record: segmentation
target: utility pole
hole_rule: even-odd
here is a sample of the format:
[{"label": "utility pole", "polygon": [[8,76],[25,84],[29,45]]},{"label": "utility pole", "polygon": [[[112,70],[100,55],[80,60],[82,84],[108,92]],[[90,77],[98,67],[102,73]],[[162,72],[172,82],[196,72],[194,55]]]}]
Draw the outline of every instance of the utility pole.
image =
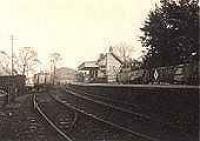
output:
[{"label": "utility pole", "polygon": [[129,84],[129,71],[128,64],[128,60],[126,58],[126,74],[127,80],[127,84]]},{"label": "utility pole", "polygon": [[12,82],[12,91],[11,89],[12,93],[12,101],[14,98],[15,93],[14,90],[14,42],[13,44],[14,40],[14,37],[15,36],[11,35],[11,70],[12,80],[11,78]]},{"label": "utility pole", "polygon": [[55,60],[53,59],[51,60],[52,64],[51,69],[51,73],[52,85],[54,85],[55,81],[55,67],[56,69],[55,64]]},{"label": "utility pole", "polygon": [[55,83],[55,71],[56,69],[55,60],[53,60],[53,86]]},{"label": "utility pole", "polygon": [[11,73],[13,78],[14,74],[13,71],[14,67],[13,58],[13,51],[14,53],[13,49],[13,45],[14,37],[15,36],[11,35]]}]

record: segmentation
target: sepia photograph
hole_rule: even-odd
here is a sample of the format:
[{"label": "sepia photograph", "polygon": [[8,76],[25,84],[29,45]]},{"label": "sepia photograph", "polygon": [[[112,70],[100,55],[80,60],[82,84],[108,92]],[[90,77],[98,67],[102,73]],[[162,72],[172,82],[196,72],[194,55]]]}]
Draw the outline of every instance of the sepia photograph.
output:
[{"label": "sepia photograph", "polygon": [[200,141],[200,135],[200,57],[200,40],[199,36],[200,30],[200,8],[199,0],[0,0],[0,120],[0,141]]}]

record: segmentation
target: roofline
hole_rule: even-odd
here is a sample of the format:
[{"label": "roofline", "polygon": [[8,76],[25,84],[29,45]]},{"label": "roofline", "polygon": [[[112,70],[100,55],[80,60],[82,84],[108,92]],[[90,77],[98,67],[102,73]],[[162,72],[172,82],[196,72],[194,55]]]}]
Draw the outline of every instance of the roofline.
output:
[{"label": "roofline", "polygon": [[108,52],[110,53],[106,53],[104,54],[104,58],[100,58],[96,61],[98,62],[104,59],[105,59],[105,57],[107,54],[111,54],[116,60],[122,64],[123,64],[123,61],[116,55],[112,52]]},{"label": "roofline", "polygon": [[113,54],[111,55],[122,64],[123,64],[123,61],[117,56],[112,52],[109,54]]},{"label": "roofline", "polygon": [[[81,63],[78,67],[79,70],[80,68],[80,67],[86,63],[88,63],[89,62],[89,63],[93,62],[97,63],[97,61],[96,61],[85,61]],[[98,68],[98,66],[96,67],[83,67],[86,68]]]}]

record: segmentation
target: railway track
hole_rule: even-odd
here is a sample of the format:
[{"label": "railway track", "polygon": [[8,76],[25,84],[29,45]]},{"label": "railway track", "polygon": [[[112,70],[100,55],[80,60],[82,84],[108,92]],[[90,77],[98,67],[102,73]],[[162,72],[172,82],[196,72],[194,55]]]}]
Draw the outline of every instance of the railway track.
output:
[{"label": "railway track", "polygon": [[[178,127],[169,122],[170,121],[157,119],[158,115],[152,114],[154,113],[149,113],[148,109],[146,109],[140,105],[135,104],[130,102],[126,102],[126,100],[122,101],[123,100],[118,100],[112,97],[108,97],[108,95],[103,96],[103,95],[92,94],[87,92],[83,90],[76,89],[69,87],[67,87],[67,91],[72,93],[75,92],[81,93],[81,95],[79,94],[75,94],[78,96],[85,98],[89,100],[96,101],[98,103],[102,103],[103,105],[107,105],[114,108],[130,114],[137,115],[141,117],[145,118],[149,120],[153,120],[155,122],[159,122],[159,124],[161,124],[165,126],[169,126],[173,128],[178,128]],[[161,115],[159,115],[159,119],[160,117],[161,119]]]},{"label": "railway track", "polygon": [[[143,135],[139,133],[134,132],[123,127],[119,125],[113,123],[91,114],[86,112],[85,111],[78,108],[69,103],[64,102],[59,99],[54,95],[50,94],[51,100],[46,102],[42,101],[40,101],[38,97],[34,98],[35,108],[48,122],[55,130],[67,140],[72,141],[92,140],[93,141],[102,140],[111,141],[115,140],[116,141],[157,141],[157,139],[152,138],[148,136]],[[77,118],[72,118],[71,123],[71,128],[65,129],[64,130],[61,126],[61,122],[55,119],[59,116],[64,116],[65,113],[70,113],[68,112],[77,113],[73,116]],[[52,106],[53,106],[58,108],[51,109],[53,108]],[[51,106],[47,106],[50,102]],[[61,108],[65,106],[65,109]],[[64,123],[67,121],[65,120],[66,121],[62,121]],[[51,111],[47,109],[49,109],[50,107]],[[68,121],[70,117],[68,117]],[[57,113],[54,112],[57,111]]]},{"label": "railway track", "polygon": [[11,103],[2,109],[1,108],[0,117],[0,140],[3,141],[61,141],[62,137],[60,136],[56,133],[54,131],[40,115],[34,112],[32,102],[32,95],[25,95],[15,99],[15,100],[11,105]]},{"label": "railway track", "polygon": [[[35,94],[33,97],[33,103],[34,109],[38,111],[41,116],[46,120],[55,131],[67,141],[73,141],[71,137],[64,132],[62,131],[69,127],[72,122],[71,121],[70,122],[68,117],[57,117],[59,118],[58,121],[62,124],[60,125],[56,125],[56,124],[53,120],[55,119],[52,119],[56,117],[53,116],[58,116],[56,115],[61,113],[59,113],[55,114],[57,113],[48,112],[49,115],[47,115],[47,110],[52,110],[52,108],[54,108],[57,110],[58,110],[54,102],[54,106],[56,107],[52,107],[52,106],[52,104],[50,105],[51,107],[47,107],[49,106],[46,104],[50,104],[46,102],[40,102],[37,100]],[[51,119],[49,116],[53,117]],[[51,114],[52,114],[54,115],[51,116]]]},{"label": "railway track", "polygon": [[[120,141],[184,141],[188,141],[193,140],[188,136],[181,133],[173,134],[178,131],[172,130],[169,129],[166,131],[164,126],[159,123],[161,122],[155,122],[155,119],[151,119],[152,117],[128,110],[123,107],[117,106],[110,101],[107,103],[100,97],[96,99],[88,97],[88,95],[76,93],[70,90],[62,91],[64,90],[54,90],[47,94],[48,96],[52,100],[44,102],[38,100],[36,105],[40,108],[39,113],[43,112],[42,116],[47,120],[51,120],[49,122],[53,127],[60,135],[64,136],[66,140],[74,141],[85,140],[92,140],[96,141],[100,138],[104,140],[108,137],[107,141],[111,140]],[[70,113],[72,114],[65,119],[65,113]],[[57,117],[63,117],[60,121]],[[63,125],[68,126],[63,129]],[[120,138],[124,135],[124,139]],[[66,122],[67,119],[70,122]],[[43,99],[42,97],[38,99]],[[55,110],[56,112],[51,112]],[[112,133],[108,135],[108,133]]]},{"label": "railway track", "polygon": [[[141,132],[136,131],[130,128],[130,125],[128,128],[122,121],[122,125],[119,121],[121,120],[115,117],[120,117],[116,115],[122,114],[120,115],[124,118],[123,119],[120,119],[124,121],[129,120],[134,120],[135,125],[138,122],[136,121],[141,121],[145,122],[141,124],[145,125],[143,124],[148,124],[147,122],[149,121],[148,117],[146,117],[142,115],[137,114],[137,113],[132,116],[133,113],[130,114],[123,110],[115,107],[113,107],[104,103],[100,103],[100,101],[93,101],[90,99],[84,98],[79,95],[76,94],[77,97],[78,95],[78,99],[72,99],[75,97],[69,97],[69,93],[68,96],[64,98],[58,97],[52,95],[55,99],[56,100],[64,105],[73,109],[83,114],[101,122],[109,125],[115,128],[117,128],[134,136],[137,136],[144,139],[144,140],[155,141],[159,141],[159,139],[155,137],[152,137],[148,135]],[[92,106],[96,107],[95,108],[93,112],[93,110],[88,110],[89,108],[85,105],[92,102]],[[105,107],[96,108],[98,107],[94,104],[97,104],[101,106],[103,105]],[[77,101],[79,106],[76,105]],[[115,111],[120,111],[120,113]],[[113,113],[113,109],[115,110]],[[72,101],[68,100],[71,99]]]},{"label": "railway track", "polygon": [[[197,114],[194,114],[195,104],[188,102],[191,101],[190,98],[188,100],[184,100],[184,95],[190,92],[181,89],[181,90],[177,91],[180,93],[175,92],[173,89],[165,91],[158,90],[154,89],[151,92],[151,89],[139,89],[137,88],[133,90],[131,95],[128,88],[127,92],[125,89],[113,89],[113,93],[111,90],[97,87],[96,89],[89,87],[84,87],[70,86],[70,85],[66,87],[68,90],[73,91],[89,98],[95,101],[97,100],[102,102],[107,103],[115,107],[119,107],[127,111],[131,111],[128,113],[139,113],[140,115],[144,115],[154,122],[159,122],[160,126],[164,127],[164,130],[174,131],[180,135],[184,135],[191,140],[195,140],[198,136],[198,122],[194,119],[198,118]],[[157,98],[160,96],[160,91],[164,97]],[[176,101],[177,104],[174,104],[174,99],[178,99]],[[176,117],[178,113],[182,116]],[[188,109],[191,105],[193,108]],[[170,102],[170,97],[173,98]],[[197,101],[193,100],[194,103]],[[165,99],[165,101],[162,100]]]},{"label": "railway track", "polygon": [[[128,113],[140,116],[141,117],[148,119],[152,118],[151,117],[150,115],[142,113],[143,112],[144,112],[142,107],[133,103],[130,103],[123,101],[110,98],[105,97],[107,96],[102,96],[94,94],[88,93],[83,90],[81,91],[77,89],[72,89],[74,88],[67,87],[67,92],[75,94],[76,91],[77,95],[76,93],[76,95],[92,101],[94,101],[98,103],[102,103],[101,104],[109,106],[109,107],[117,109],[122,111]],[[79,94],[77,93],[81,93],[82,94]]]},{"label": "railway track", "polygon": [[73,107],[81,112],[83,112],[87,115],[97,119],[98,120],[121,129],[132,134],[145,138],[149,140],[176,141],[186,141],[193,140],[191,137],[176,129],[167,125],[161,124],[161,122],[151,118],[145,115],[141,114],[127,111],[115,106],[115,105],[105,103],[101,101],[95,99],[91,99],[84,95],[78,94],[74,92],[66,90],[67,94],[57,97],[57,101],[58,100],[68,106],[69,106]]},{"label": "railway track", "polygon": [[[152,120],[156,119],[155,120],[156,122],[160,122],[162,124],[168,124],[171,126],[173,125],[167,121],[165,121],[157,119],[158,115],[157,113],[151,112],[153,111],[149,109],[149,107],[144,106],[141,104],[136,104],[137,100],[133,100],[124,94],[124,98],[123,98],[117,94],[115,94],[119,96],[117,96],[105,93],[99,94],[94,94],[91,92],[90,91],[88,92],[84,90],[78,88],[74,88],[69,86],[68,88],[67,86],[67,90],[73,92],[80,94],[85,97],[90,99],[94,101],[100,101],[107,104],[113,106],[111,107],[116,107],[123,110],[124,111],[128,113],[137,114]],[[160,118],[163,115],[159,115]],[[137,92],[140,93],[142,92]],[[155,95],[155,92],[154,93]]]},{"label": "railway track", "polygon": [[112,105],[117,107],[121,107],[125,109],[137,111],[137,110],[140,111],[142,110],[141,106],[138,105],[133,103],[127,102],[120,100],[114,99],[113,97],[109,97],[109,95],[101,95],[93,94],[89,93],[84,90],[80,89],[81,90],[71,87],[67,87],[67,90],[75,91],[94,99],[97,100],[103,101],[107,103],[111,103]]}]

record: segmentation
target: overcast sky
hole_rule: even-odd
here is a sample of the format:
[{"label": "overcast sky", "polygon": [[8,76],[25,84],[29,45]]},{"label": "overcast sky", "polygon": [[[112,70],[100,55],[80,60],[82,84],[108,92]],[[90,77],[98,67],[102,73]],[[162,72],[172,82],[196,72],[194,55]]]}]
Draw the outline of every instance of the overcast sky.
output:
[{"label": "overcast sky", "polygon": [[63,60],[62,66],[68,66],[66,67],[76,68],[79,63],[83,61],[96,59],[101,52],[105,52],[110,45],[115,45],[124,42],[133,46],[136,48],[134,54],[135,57],[139,56],[141,48],[140,42],[137,41],[140,34],[140,28],[150,9],[152,9],[154,5],[159,0],[0,0],[0,50],[4,50],[9,53],[11,47],[10,36],[12,33],[15,38],[14,44],[15,52],[21,47],[29,46],[34,47],[38,50],[40,60],[45,64],[50,53],[57,52],[61,53]]}]

